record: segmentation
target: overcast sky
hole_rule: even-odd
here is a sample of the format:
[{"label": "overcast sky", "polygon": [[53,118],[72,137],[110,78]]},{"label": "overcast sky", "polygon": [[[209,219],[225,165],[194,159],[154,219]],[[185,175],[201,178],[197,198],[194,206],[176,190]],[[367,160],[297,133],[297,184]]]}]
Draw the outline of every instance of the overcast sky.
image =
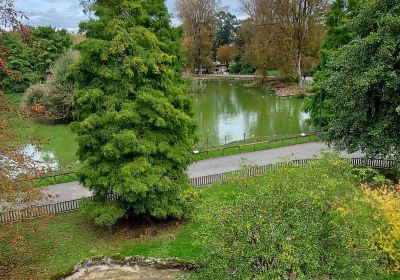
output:
[{"label": "overcast sky", "polygon": [[[39,25],[43,25],[47,26],[50,25],[56,28],[66,28],[70,30],[77,30],[79,22],[86,19],[79,4],[79,0],[16,0],[16,7],[24,12],[29,19],[28,23],[35,26]],[[222,0],[223,6],[227,7],[230,12],[238,16],[242,16],[242,12],[240,8],[240,0]],[[174,14],[174,4],[175,0],[166,0],[167,5],[169,10],[172,15]],[[173,23],[175,24],[180,23],[173,15]]]}]

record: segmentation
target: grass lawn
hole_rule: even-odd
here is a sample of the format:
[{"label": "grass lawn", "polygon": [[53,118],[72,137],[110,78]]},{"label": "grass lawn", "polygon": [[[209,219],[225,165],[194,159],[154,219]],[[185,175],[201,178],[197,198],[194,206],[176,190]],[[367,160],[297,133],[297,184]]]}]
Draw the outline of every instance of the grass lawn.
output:
[{"label": "grass lawn", "polygon": [[[58,160],[61,166],[69,165],[77,161],[76,153],[78,146],[75,140],[76,135],[71,130],[70,124],[58,124],[56,125],[50,124],[40,121],[24,119],[22,122],[18,132],[20,133],[23,139],[34,137],[39,139],[42,144],[41,147],[44,151],[52,152]],[[10,102],[10,103],[18,105],[20,103],[23,96],[22,94],[8,94],[6,96]]]},{"label": "grass lawn", "polygon": [[105,255],[112,256],[118,254],[125,256],[138,255],[164,258],[171,257],[188,260],[195,260],[201,255],[201,249],[193,243],[192,234],[196,229],[196,223],[181,224],[174,221],[141,225],[120,225],[111,231],[97,228],[89,223],[77,212],[59,215],[52,218],[46,218],[23,222],[18,224],[0,226],[0,279],[46,279],[58,273],[70,270],[77,263],[87,258],[98,255]]},{"label": "grass lawn", "polygon": [[[50,217],[4,225],[0,225],[0,279],[46,279],[59,273],[69,271],[74,265],[87,258],[99,255],[113,256],[119,254],[123,256],[137,255],[164,258],[176,258],[189,261],[196,261],[202,254],[202,248],[195,241],[194,236],[200,225],[193,221],[182,222],[172,221],[164,222],[120,224],[112,230],[102,229],[91,224],[77,212],[73,212]],[[224,188],[213,187],[206,189],[198,190],[199,194],[205,199],[211,196],[218,196]]]},{"label": "grass lawn", "polygon": [[75,140],[75,134],[71,130],[70,125],[64,124],[50,125],[39,121],[29,120],[24,121],[26,127],[24,130],[25,135],[29,136],[40,137],[42,144],[41,148],[45,151],[49,151],[53,153],[59,162],[61,166],[69,165],[77,161],[78,159],[76,152],[78,148],[78,144]]},{"label": "grass lawn", "polygon": [[282,147],[299,144],[303,143],[314,142],[319,140],[317,135],[313,135],[309,137],[300,137],[292,139],[283,140],[279,140],[263,143],[248,144],[244,146],[238,147],[239,146],[228,148],[215,150],[207,152],[203,152],[198,154],[193,155],[194,160],[200,160],[204,159],[224,156],[256,151],[265,150],[269,149]]}]

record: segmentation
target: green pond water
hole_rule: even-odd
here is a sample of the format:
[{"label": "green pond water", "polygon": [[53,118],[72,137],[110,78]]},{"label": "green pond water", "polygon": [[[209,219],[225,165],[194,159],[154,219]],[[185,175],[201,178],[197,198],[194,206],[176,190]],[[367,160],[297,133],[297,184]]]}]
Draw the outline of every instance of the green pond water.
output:
[{"label": "green pond water", "polygon": [[[193,97],[193,105],[194,117],[197,121],[200,140],[197,146],[201,146],[208,140],[210,144],[215,145],[241,140],[245,137],[274,136],[297,135],[310,129],[305,121],[308,117],[302,110],[304,100],[296,98],[278,97],[273,93],[268,93],[258,89],[246,88],[242,82],[216,81],[194,81],[188,92]],[[76,153],[78,146],[75,140],[75,135],[71,130],[69,125],[53,125],[29,120],[28,129],[24,131],[30,135],[40,137],[43,143],[42,148],[44,153],[55,157],[62,167],[77,161]]]},{"label": "green pond water", "polygon": [[304,100],[299,98],[279,97],[273,92],[267,92],[263,90],[245,87],[244,82],[234,81],[203,81],[199,80],[193,82],[189,91],[193,99],[193,106],[194,116],[198,124],[199,134],[202,143],[208,141],[214,145],[218,145],[240,140],[262,136],[266,137],[299,135],[301,133],[310,131],[311,127],[304,122],[308,119],[308,114],[302,112]]}]

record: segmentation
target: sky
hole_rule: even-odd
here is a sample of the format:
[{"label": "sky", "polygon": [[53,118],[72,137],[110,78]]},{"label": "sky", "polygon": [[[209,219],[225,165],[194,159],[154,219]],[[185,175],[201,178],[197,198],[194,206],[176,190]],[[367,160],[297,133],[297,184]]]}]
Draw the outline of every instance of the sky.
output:
[{"label": "sky", "polygon": [[[34,26],[43,25],[47,26],[50,25],[56,28],[65,28],[71,31],[77,31],[79,22],[83,21],[87,18],[83,13],[81,8],[79,5],[79,0],[16,0],[16,8],[24,12],[29,19],[28,24]],[[243,14],[240,7],[240,0],[222,0],[222,6],[227,8],[232,13],[241,18]],[[166,0],[167,6],[172,17],[172,21],[175,25],[179,24],[179,20],[173,15],[175,14],[174,7],[175,0]]]}]

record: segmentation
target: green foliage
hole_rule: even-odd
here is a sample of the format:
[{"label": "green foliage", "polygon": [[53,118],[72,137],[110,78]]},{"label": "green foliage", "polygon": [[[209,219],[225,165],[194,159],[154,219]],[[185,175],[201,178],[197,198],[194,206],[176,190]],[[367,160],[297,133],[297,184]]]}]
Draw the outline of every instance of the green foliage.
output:
[{"label": "green foliage", "polygon": [[[351,41],[353,36],[351,28],[352,21],[359,11],[364,0],[337,0],[332,3],[326,17],[326,38],[320,50],[320,61],[319,70],[313,76],[314,80],[313,84],[312,93],[306,100],[305,106],[305,110],[310,113],[310,122],[317,127],[320,123],[320,116],[323,127],[330,124],[332,117],[332,104],[334,96],[334,92],[321,88],[324,81],[328,78],[327,67],[330,61],[333,61],[337,58],[340,48],[346,45]],[[321,92],[322,94],[322,115],[320,115],[321,106],[320,102]]]},{"label": "green foliage", "polygon": [[229,68],[229,73],[234,74],[250,74],[255,72],[257,70],[249,63],[248,63],[244,54],[239,54],[235,56],[234,63],[231,64]]},{"label": "green foliage", "polygon": [[77,82],[78,88],[75,98],[76,111],[74,129],[78,135],[79,150],[78,154],[82,163],[82,167],[78,174],[81,182],[96,193],[98,197],[103,197],[111,191],[120,194],[129,214],[143,214],[159,218],[173,217],[182,218],[190,212],[193,196],[191,188],[185,171],[191,160],[191,150],[194,143],[195,125],[191,117],[191,103],[185,92],[186,88],[181,78],[182,63],[178,37],[179,31],[170,28],[170,19],[163,0],[144,1],[114,1],[99,0],[93,6],[97,18],[80,25],[88,39],[77,46],[81,53],[81,59],[71,73],[71,77]]},{"label": "green foliage", "polygon": [[214,44],[212,48],[213,54],[213,58],[216,59],[217,51],[219,47],[225,45],[229,45],[233,43],[238,32],[240,24],[236,16],[224,11],[219,11],[216,15],[216,39]]},{"label": "green foliage", "polygon": [[7,94],[22,93],[31,85],[38,82],[44,81],[49,73],[52,64],[71,46],[72,42],[71,35],[68,34],[66,30],[60,30],[58,31],[51,27],[36,27],[20,33],[14,32],[5,33],[0,35],[0,44],[3,45],[10,55],[0,52],[0,57],[6,57],[6,62],[8,67],[18,75],[9,76],[4,73],[0,73],[0,78],[2,82],[3,91]]},{"label": "green foliage", "polygon": [[33,109],[37,110],[38,105],[43,112],[38,116],[49,121],[61,123],[68,123],[72,121],[73,117],[73,104],[74,86],[72,82],[66,80],[66,76],[69,71],[71,66],[78,60],[80,54],[76,51],[69,51],[57,60],[51,71],[51,74],[48,78],[45,83],[35,84],[28,89],[24,99],[25,106],[29,109],[33,110]]},{"label": "green foliage", "polygon": [[327,141],[338,148],[353,151],[361,150],[373,156],[375,155],[396,157],[400,157],[400,115],[396,112],[400,99],[400,59],[399,52],[400,30],[400,2],[388,0],[374,0],[366,3],[354,22],[354,40],[342,49],[336,60],[329,64],[327,79],[322,85],[322,89],[326,92],[330,92],[335,97],[332,101],[332,120],[327,135]]},{"label": "green foliage", "polygon": [[32,54],[35,59],[34,66],[33,70],[38,74],[41,81],[43,81],[49,73],[50,66],[72,45],[72,36],[64,29],[60,30],[56,30],[50,26],[48,27],[36,27],[30,31],[30,37],[28,43],[31,49]]},{"label": "green foliage", "polygon": [[2,84],[2,90],[7,94],[24,92],[30,84],[38,79],[36,73],[32,70],[34,61],[34,58],[29,48],[23,41],[19,34],[15,33],[6,33],[0,35],[0,45],[4,46],[9,53],[8,57],[5,52],[0,52],[0,57],[6,57],[6,63],[9,69],[16,72],[17,76],[8,76],[5,72],[1,71],[0,75],[0,79]]},{"label": "green foliage", "polygon": [[208,199],[200,222],[204,225],[198,235],[206,253],[202,262],[203,268],[192,276],[196,279],[380,279],[379,255],[374,252],[371,247],[379,217],[371,204],[364,199],[365,195],[361,189],[353,187],[357,180],[350,161],[341,160],[335,155],[327,154],[322,160],[313,162],[304,167],[285,167],[274,173],[258,178],[234,179],[225,186],[215,186],[215,188],[225,187],[230,191]]},{"label": "green foliage", "polygon": [[92,202],[88,202],[83,205],[80,209],[80,211],[83,216],[92,220],[98,225],[103,226],[110,228],[117,221],[126,215],[126,210],[120,204],[116,203]]}]

